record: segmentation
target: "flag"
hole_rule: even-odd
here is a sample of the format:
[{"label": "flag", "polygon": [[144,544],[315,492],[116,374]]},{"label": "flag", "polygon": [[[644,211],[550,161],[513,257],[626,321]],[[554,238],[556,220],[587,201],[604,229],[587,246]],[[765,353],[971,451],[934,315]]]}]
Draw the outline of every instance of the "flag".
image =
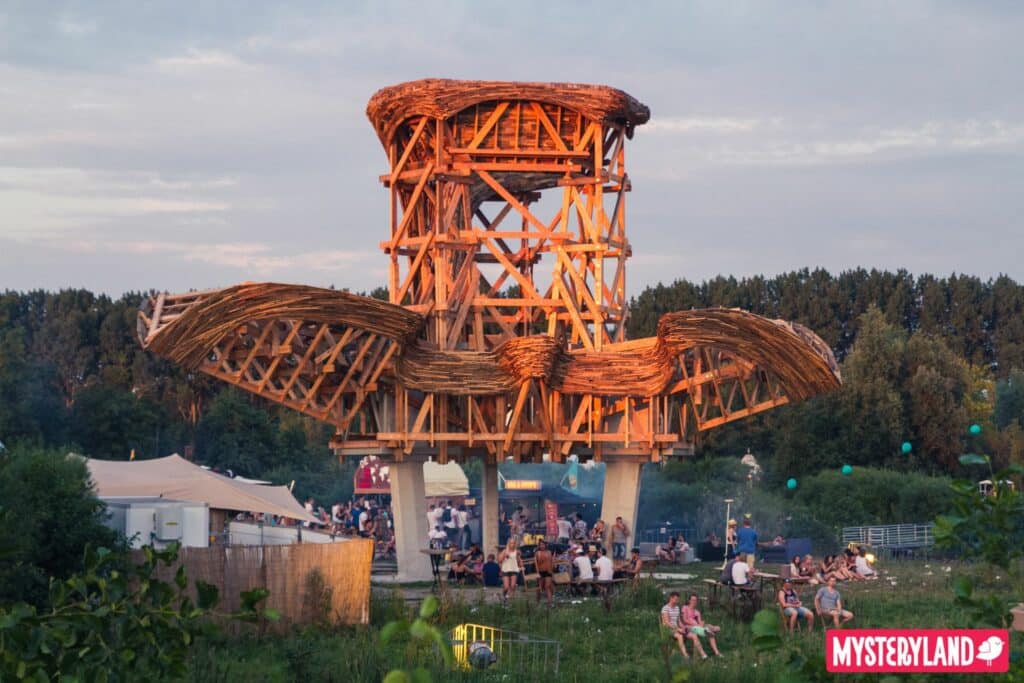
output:
[{"label": "flag", "polygon": [[134,460],[136,455],[134,447],[132,450],[131,448],[130,456],[129,460],[132,461]]},{"label": "flag", "polygon": [[564,475],[560,484],[564,488],[571,491],[576,491],[578,488],[578,461],[573,460],[569,462],[566,474]]}]

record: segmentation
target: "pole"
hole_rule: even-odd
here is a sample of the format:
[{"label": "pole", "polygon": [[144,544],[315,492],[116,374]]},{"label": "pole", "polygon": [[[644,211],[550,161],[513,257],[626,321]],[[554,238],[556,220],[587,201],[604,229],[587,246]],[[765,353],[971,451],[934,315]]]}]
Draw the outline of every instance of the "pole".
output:
[{"label": "pole", "polygon": [[728,554],[729,545],[728,541],[729,535],[729,527],[728,522],[731,516],[731,504],[735,499],[726,499],[723,501],[727,504],[726,517],[725,516],[726,523],[725,534],[723,538],[725,553],[724,553],[722,569],[724,569],[728,561]]}]

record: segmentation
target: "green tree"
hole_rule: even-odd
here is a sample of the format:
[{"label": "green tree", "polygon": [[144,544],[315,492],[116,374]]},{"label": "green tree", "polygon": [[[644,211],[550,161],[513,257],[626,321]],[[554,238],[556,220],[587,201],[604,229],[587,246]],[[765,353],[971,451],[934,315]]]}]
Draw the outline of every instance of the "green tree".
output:
[{"label": "green tree", "polygon": [[19,599],[36,605],[44,602],[50,577],[65,578],[80,570],[86,546],[114,548],[117,542],[116,533],[102,525],[106,507],[94,496],[84,460],[58,451],[16,447],[0,457],[0,500],[15,523],[0,524],[0,547],[11,549],[9,556],[0,557],[0,605]]}]

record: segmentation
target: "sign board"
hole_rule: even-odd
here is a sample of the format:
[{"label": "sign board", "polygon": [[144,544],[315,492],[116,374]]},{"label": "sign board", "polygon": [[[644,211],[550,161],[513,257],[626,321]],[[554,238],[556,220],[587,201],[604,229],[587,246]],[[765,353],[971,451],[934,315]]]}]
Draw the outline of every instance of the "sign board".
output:
[{"label": "sign board", "polygon": [[558,538],[558,508],[557,503],[549,500],[545,500],[544,505],[546,529],[546,536],[549,538]]},{"label": "sign board", "polygon": [[539,480],[528,480],[506,479],[503,487],[507,490],[536,491],[540,491],[542,487],[542,482]]}]

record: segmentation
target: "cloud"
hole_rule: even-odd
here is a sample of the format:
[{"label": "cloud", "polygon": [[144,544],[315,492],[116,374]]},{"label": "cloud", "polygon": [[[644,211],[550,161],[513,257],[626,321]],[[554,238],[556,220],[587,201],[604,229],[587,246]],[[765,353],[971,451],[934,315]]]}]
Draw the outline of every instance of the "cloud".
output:
[{"label": "cloud", "polygon": [[[820,123],[777,120],[767,127],[753,120],[713,119],[670,119],[668,131],[688,134],[670,145],[663,142],[647,151],[657,162],[633,174],[667,181],[685,179],[699,166],[816,166],[897,161],[909,159],[970,154],[985,151],[1024,153],[1024,123],[1005,121],[1001,119],[950,121],[926,121],[916,125],[888,127],[875,126],[863,127],[855,131],[827,130]],[[722,133],[744,133],[742,137],[730,135],[724,138]]]},{"label": "cloud", "polygon": [[323,272],[334,271],[366,260],[369,255],[361,252],[337,250],[288,253],[283,246],[264,243],[240,243],[152,241],[117,241],[101,242],[81,240],[50,241],[46,246],[81,253],[96,253],[103,252],[131,255],[158,255],[187,262],[202,263],[219,267],[232,268],[263,275],[279,274],[290,271],[306,271]]},{"label": "cloud", "polygon": [[68,16],[63,16],[57,20],[56,27],[60,33],[67,36],[81,36],[90,35],[96,32],[98,26],[95,20],[86,20],[75,18]]},{"label": "cloud", "polygon": [[654,119],[643,128],[644,133],[717,133],[722,134],[750,132],[762,126],[763,122],[757,119],[716,116],[709,116],[705,117],[660,117]]},{"label": "cloud", "polygon": [[157,59],[155,63],[158,69],[169,72],[181,72],[207,68],[220,69],[235,69],[245,67],[245,63],[235,55],[221,50],[203,50],[195,48],[189,48],[185,54],[176,56]]}]

